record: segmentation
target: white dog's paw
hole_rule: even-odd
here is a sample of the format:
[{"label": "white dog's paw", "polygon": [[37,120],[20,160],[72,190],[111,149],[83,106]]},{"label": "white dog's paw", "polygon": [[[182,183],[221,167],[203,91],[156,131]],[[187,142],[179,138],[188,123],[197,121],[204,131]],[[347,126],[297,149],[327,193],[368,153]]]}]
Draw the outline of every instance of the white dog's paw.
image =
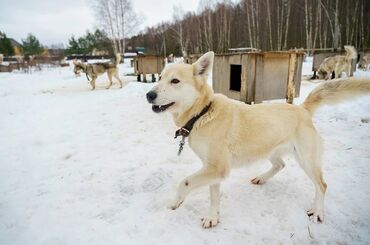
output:
[{"label": "white dog's paw", "polygon": [[310,220],[314,222],[315,223],[322,223],[324,220],[324,214],[322,210],[316,209],[312,208],[314,209],[312,209],[308,211],[307,212],[308,217],[309,215]]},{"label": "white dog's paw", "polygon": [[174,210],[178,208],[183,202],[183,200],[177,199],[175,201],[171,202],[168,206],[169,209]]},{"label": "white dog's paw", "polygon": [[267,182],[265,181],[267,180],[263,180],[265,179],[261,176],[259,176],[251,180],[251,183],[256,184],[257,186],[257,184],[261,185]]},{"label": "white dog's paw", "polygon": [[209,228],[215,227],[219,222],[219,217],[217,216],[208,216],[206,217],[205,217],[201,219],[202,223],[202,227],[206,229]]}]

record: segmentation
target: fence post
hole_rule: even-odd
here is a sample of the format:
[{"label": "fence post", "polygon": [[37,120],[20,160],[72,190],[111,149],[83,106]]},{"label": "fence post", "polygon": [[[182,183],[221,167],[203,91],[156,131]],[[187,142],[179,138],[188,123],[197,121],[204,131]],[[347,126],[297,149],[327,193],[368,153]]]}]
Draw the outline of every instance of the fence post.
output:
[{"label": "fence post", "polygon": [[295,83],[294,78],[297,62],[297,53],[291,53],[289,56],[289,66],[288,81],[287,92],[287,96],[286,100],[288,104],[289,103],[292,104],[295,96]]}]

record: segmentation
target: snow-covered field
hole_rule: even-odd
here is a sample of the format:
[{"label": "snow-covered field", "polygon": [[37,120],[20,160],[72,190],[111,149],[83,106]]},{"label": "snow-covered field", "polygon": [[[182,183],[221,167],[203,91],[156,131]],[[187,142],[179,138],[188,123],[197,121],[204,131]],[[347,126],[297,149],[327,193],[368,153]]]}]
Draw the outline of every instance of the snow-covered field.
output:
[{"label": "snow-covered field", "polygon": [[[96,91],[91,91],[85,77],[74,77],[71,67],[47,69],[30,74],[18,73],[0,73],[0,244],[43,244],[47,245],[72,244],[278,244],[365,244],[370,242],[370,96],[364,97],[338,105],[323,107],[315,114],[314,121],[325,142],[324,163],[325,178],[328,184],[325,207],[326,219],[322,225],[309,222],[306,212],[310,207],[314,192],[312,184],[295,162],[289,158],[285,169],[265,185],[257,186],[250,184],[251,179],[269,167],[269,163],[235,170],[230,178],[222,183],[221,223],[213,229],[205,230],[201,227],[200,218],[207,212],[209,204],[208,188],[200,189],[191,194],[180,208],[174,211],[166,209],[168,202],[174,197],[177,184],[186,176],[200,168],[201,163],[186,145],[181,157],[177,157],[178,141],[173,139],[175,128],[168,114],[153,114],[144,94],[154,85],[135,82],[135,77],[125,76],[126,86],[119,90],[117,83],[111,90],[105,90],[106,76],[99,78]],[[302,82],[301,95],[295,102],[300,104],[307,95],[318,83]],[[127,62],[120,67],[120,75],[133,72]],[[304,73],[310,73],[311,64],[309,58],[304,67]],[[370,72],[356,72],[355,76],[370,76]]]}]

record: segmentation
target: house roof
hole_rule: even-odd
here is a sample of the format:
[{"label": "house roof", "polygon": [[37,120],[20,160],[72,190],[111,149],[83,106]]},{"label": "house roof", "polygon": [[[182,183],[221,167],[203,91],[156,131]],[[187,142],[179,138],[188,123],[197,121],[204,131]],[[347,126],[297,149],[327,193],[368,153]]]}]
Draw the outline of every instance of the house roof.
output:
[{"label": "house roof", "polygon": [[13,47],[14,46],[20,47],[22,45],[14,39],[13,38],[9,38],[10,41]]}]

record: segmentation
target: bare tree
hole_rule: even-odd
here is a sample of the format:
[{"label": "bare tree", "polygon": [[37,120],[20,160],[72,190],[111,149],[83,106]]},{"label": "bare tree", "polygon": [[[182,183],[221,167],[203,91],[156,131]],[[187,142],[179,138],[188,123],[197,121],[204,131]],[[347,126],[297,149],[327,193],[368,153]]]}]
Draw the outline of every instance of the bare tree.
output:
[{"label": "bare tree", "polygon": [[113,48],[115,52],[124,53],[125,49],[125,39],[134,33],[140,23],[140,20],[137,15],[132,8],[132,4],[131,0],[96,0],[96,5],[94,9],[96,10],[96,16],[100,23],[101,27],[107,31],[112,42]]},{"label": "bare tree", "polygon": [[177,41],[180,47],[183,57],[187,57],[187,48],[189,40],[188,39],[185,35],[184,29],[183,26],[183,20],[185,13],[181,6],[182,5],[176,5],[174,6],[173,7],[173,15],[174,23],[173,27],[174,35],[175,40]]},{"label": "bare tree", "polygon": [[311,50],[317,48],[339,48],[346,44],[351,44],[363,50],[370,47],[370,19],[368,15],[370,8],[370,0],[358,0],[354,1],[346,0],[244,0],[237,1],[222,0],[200,0],[198,11],[185,13],[177,10],[173,22],[166,22],[165,29],[161,30],[162,35],[159,44],[165,40],[166,49],[159,49],[155,32],[155,27],[148,32],[144,31],[137,36],[130,39],[130,45],[145,46],[148,52],[169,52],[178,55],[182,55],[184,50],[194,53],[203,52],[210,50],[217,52],[227,52],[229,47],[244,47],[248,46],[266,50],[285,50],[297,47],[303,47]]}]

